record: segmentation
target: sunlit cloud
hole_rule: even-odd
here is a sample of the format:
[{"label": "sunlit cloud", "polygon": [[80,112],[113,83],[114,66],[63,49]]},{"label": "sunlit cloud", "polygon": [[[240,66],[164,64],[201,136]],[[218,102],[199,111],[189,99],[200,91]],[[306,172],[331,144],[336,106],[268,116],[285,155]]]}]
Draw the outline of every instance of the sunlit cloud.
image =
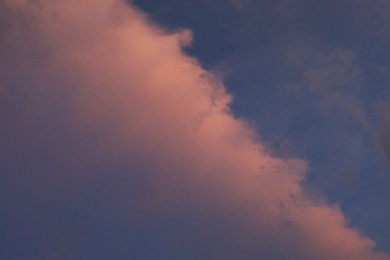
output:
[{"label": "sunlit cloud", "polygon": [[[94,1],[90,0],[42,0],[38,1],[6,1],[1,4],[3,27],[0,39],[5,39],[0,52],[6,58],[0,60],[0,89],[4,94],[5,128],[0,133],[9,139],[4,146],[10,150],[24,150],[26,157],[32,161],[28,175],[21,175],[19,182],[32,182],[31,193],[45,191],[85,200],[83,190],[97,190],[97,207],[111,211],[124,226],[153,226],[157,232],[145,228],[145,232],[159,249],[163,257],[186,256],[190,259],[354,259],[389,259],[388,255],[374,251],[375,243],[350,226],[337,205],[331,205],[316,195],[309,195],[302,184],[309,167],[309,162],[297,158],[283,159],[272,156],[250,125],[244,120],[235,117],[229,107],[232,98],[219,78],[203,68],[196,59],[185,54],[182,48],[191,44],[192,36],[189,30],[170,32],[155,24],[137,8],[119,0]],[[140,252],[135,249],[139,258],[148,258],[148,252]],[[101,189],[92,186],[102,177]]]}]

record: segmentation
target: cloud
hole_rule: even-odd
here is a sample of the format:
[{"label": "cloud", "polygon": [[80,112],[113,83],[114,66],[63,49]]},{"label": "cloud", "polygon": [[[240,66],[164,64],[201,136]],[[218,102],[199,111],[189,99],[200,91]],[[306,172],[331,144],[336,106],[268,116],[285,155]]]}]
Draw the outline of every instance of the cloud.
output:
[{"label": "cloud", "polygon": [[[31,259],[43,259],[55,256],[72,255],[72,259],[95,258],[175,259],[334,259],[389,259],[388,255],[374,251],[375,243],[352,228],[336,205],[330,205],[320,198],[309,196],[302,183],[309,163],[298,159],[283,159],[272,157],[252,128],[245,121],[235,117],[228,107],[232,99],[217,76],[203,69],[196,59],[186,55],[182,48],[190,43],[191,35],[188,30],[169,32],[156,25],[144,14],[135,7],[118,0],[96,1],[89,0],[77,1],[41,0],[37,1],[4,1],[1,5],[1,22],[2,56],[0,77],[4,128],[0,132],[5,141],[1,153],[5,155],[1,170],[5,173],[2,189],[4,194],[2,202],[9,211],[3,218],[8,234],[19,234],[11,248],[23,247]],[[29,246],[21,237],[26,231],[31,240]],[[20,223],[30,223],[30,228],[19,230]],[[75,211],[84,212],[77,218],[70,220]],[[4,254],[11,259],[14,253],[7,249]],[[34,227],[40,230],[39,238],[34,237]],[[65,237],[63,228],[72,234]]]}]

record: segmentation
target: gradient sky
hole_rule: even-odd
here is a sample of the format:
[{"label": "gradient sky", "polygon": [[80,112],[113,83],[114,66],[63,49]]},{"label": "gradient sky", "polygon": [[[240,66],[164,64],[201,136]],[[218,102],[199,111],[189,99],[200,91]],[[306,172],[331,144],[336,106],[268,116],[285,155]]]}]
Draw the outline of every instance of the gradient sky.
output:
[{"label": "gradient sky", "polygon": [[357,260],[390,259],[390,132],[390,27],[390,2],[361,0],[298,1],[276,0],[269,1],[243,0],[188,1],[178,0],[103,0],[0,0],[0,7],[0,191],[1,259],[324,259]]}]

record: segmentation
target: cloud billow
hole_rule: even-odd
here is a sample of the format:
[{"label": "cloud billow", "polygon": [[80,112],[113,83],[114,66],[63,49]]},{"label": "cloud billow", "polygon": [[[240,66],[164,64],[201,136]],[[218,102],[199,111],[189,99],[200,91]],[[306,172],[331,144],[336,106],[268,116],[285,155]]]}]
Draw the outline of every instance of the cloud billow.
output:
[{"label": "cloud billow", "polygon": [[7,212],[0,221],[7,224],[6,235],[13,238],[2,251],[5,259],[81,259],[85,258],[104,259],[307,259],[389,259],[388,254],[374,252],[375,243],[349,226],[340,209],[306,193],[302,184],[309,163],[299,159],[282,159],[273,157],[245,121],[234,117],[229,108],[231,98],[218,77],[202,68],[196,59],[185,54],[181,48],[191,42],[191,33],[187,30],[169,32],[151,22],[149,18],[135,7],[118,0],[97,1],[87,0],[6,1],[0,4],[2,25],[0,73],[2,118],[6,125],[0,132],[4,140],[2,148],[3,162],[2,202]]}]

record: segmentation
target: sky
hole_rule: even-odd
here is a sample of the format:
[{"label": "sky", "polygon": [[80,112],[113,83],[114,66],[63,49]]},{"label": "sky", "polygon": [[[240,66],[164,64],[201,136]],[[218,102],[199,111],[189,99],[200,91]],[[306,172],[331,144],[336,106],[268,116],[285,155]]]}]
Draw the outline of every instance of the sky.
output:
[{"label": "sky", "polygon": [[330,259],[357,260],[390,259],[390,200],[390,91],[389,13],[390,3],[386,0],[273,1],[239,0],[165,0],[102,0],[0,0],[0,9],[0,174],[0,259],[57,259]]}]

